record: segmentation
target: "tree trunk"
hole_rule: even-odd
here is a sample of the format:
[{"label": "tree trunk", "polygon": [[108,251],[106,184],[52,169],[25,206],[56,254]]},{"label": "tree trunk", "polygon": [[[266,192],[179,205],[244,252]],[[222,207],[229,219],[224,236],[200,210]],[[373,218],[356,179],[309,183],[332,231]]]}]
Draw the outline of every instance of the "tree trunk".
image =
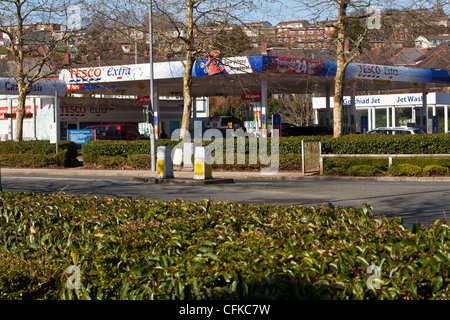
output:
[{"label": "tree trunk", "polygon": [[335,79],[334,105],[334,131],[333,135],[335,138],[339,137],[343,135],[343,99],[344,93],[345,71],[346,67],[344,47],[342,41],[338,41],[336,47],[337,63],[337,67]]},{"label": "tree trunk", "polygon": [[19,84],[18,87],[19,94],[18,98],[18,102],[16,110],[16,116],[15,135],[14,140],[17,141],[22,141],[23,139],[23,123],[25,112],[26,96],[27,96],[26,92],[26,88],[24,84]]},{"label": "tree trunk", "polygon": [[185,67],[183,79],[183,95],[184,103],[182,123],[181,128],[180,139],[183,139],[187,137],[189,132],[191,116],[192,108],[192,96],[191,92],[192,78],[192,72],[195,59],[190,52],[188,52]]},{"label": "tree trunk", "polygon": [[347,25],[347,17],[346,12],[349,0],[340,0],[338,3],[338,22],[337,26],[338,30],[338,36],[335,42],[336,50],[337,67],[335,79],[334,108],[334,139],[343,135],[343,99],[344,91],[345,71],[349,61],[346,61],[344,45],[345,43],[345,32]]},{"label": "tree trunk", "polygon": [[195,0],[186,0],[187,7],[186,24],[186,36],[185,40],[187,53],[186,58],[184,74],[183,79],[183,96],[184,102],[183,115],[181,127],[180,139],[188,138],[192,108],[192,96],[191,92],[192,78],[192,73],[193,67],[195,60],[194,33],[194,10]]}]

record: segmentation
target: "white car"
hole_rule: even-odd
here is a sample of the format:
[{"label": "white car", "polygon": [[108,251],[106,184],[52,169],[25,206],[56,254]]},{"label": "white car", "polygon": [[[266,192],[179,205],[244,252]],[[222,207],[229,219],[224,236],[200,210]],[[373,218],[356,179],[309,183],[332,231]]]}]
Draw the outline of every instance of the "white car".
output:
[{"label": "white car", "polygon": [[396,135],[401,134],[425,134],[423,130],[419,128],[407,127],[380,127],[373,130],[368,131],[367,133],[374,134],[392,134]]}]

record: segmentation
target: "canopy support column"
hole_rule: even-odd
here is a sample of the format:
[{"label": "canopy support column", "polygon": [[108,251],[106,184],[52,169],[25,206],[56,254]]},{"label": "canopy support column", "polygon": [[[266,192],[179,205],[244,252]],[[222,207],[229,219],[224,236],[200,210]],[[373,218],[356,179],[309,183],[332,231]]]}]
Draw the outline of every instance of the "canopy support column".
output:
[{"label": "canopy support column", "polygon": [[266,138],[267,136],[267,111],[268,99],[267,80],[263,79],[261,83],[261,119],[262,133],[262,137]]},{"label": "canopy support column", "polygon": [[422,89],[422,103],[423,101],[422,107],[421,118],[422,130],[426,133],[428,133],[427,119],[428,118],[427,113],[428,115],[427,98],[426,86],[427,85],[423,84]]}]

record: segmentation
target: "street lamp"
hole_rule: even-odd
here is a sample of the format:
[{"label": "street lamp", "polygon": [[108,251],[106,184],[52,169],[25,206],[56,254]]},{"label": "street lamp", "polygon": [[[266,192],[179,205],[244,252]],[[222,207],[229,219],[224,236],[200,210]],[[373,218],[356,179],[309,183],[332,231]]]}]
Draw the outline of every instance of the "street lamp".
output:
[{"label": "street lamp", "polygon": [[[154,116],[154,83],[153,60],[153,38],[152,15],[152,0],[149,0],[149,44],[150,50],[149,48],[150,54],[150,90],[149,105],[149,109],[151,106],[152,113]],[[155,134],[152,122],[149,127],[151,131],[150,133],[151,141],[151,170],[156,173],[156,163],[155,140]]]}]

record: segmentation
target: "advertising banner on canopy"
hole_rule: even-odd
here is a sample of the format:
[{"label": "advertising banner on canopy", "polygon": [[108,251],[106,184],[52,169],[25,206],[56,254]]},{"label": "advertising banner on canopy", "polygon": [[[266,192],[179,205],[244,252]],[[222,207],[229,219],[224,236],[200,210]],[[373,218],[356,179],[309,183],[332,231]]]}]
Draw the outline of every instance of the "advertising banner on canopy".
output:
[{"label": "advertising banner on canopy", "polygon": [[274,57],[272,61],[268,64],[267,69],[268,72],[276,73],[291,74],[301,74],[314,75],[318,73],[321,69],[325,62],[321,60],[315,60],[295,58],[283,57]]},{"label": "advertising banner on canopy", "polygon": [[212,52],[209,58],[196,61],[194,65],[193,74],[194,77],[205,76],[209,76],[217,74],[227,74],[231,75],[246,74],[258,73],[262,72],[263,60],[263,56],[246,56],[234,57],[220,58],[216,52]]}]

